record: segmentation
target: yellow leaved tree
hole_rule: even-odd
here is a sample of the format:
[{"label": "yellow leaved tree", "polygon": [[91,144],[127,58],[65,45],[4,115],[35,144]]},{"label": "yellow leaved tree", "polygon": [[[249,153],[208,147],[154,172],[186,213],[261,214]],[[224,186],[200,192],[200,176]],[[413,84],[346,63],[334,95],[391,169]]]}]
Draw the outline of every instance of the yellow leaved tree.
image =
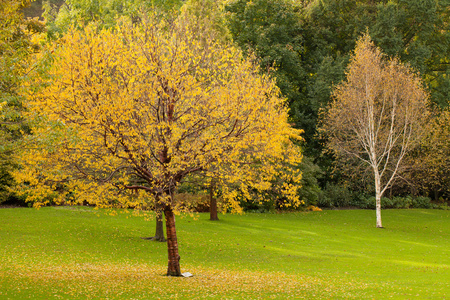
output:
[{"label": "yellow leaved tree", "polygon": [[45,25],[36,19],[25,19],[23,13],[23,9],[29,5],[32,0],[2,0],[0,3],[0,203],[10,200],[15,198],[9,188],[15,184],[9,172],[16,167],[12,154],[15,151],[24,131],[27,131],[28,126],[22,116],[23,109],[20,88],[28,75],[28,67],[32,54],[39,51],[40,37]]},{"label": "yellow leaved tree", "polygon": [[[199,39],[201,33],[195,31],[185,16],[170,23],[150,16],[138,26],[123,23],[114,30],[98,30],[88,27],[80,31],[71,30],[52,46],[51,61],[44,77],[30,84],[27,107],[35,125],[19,157],[23,169],[14,174],[21,190],[35,206],[45,204],[47,200],[70,204],[86,202],[102,207],[124,207],[147,208],[159,204],[165,214],[169,258],[167,275],[181,276],[174,214],[182,210],[183,205],[173,197],[180,182],[189,175],[201,172],[210,173],[224,181],[239,181],[239,190],[244,193],[250,189],[268,189],[270,182],[281,181],[280,190],[293,206],[299,204],[296,192],[300,175],[291,165],[297,165],[302,157],[290,140],[299,137],[300,132],[287,124],[288,113],[274,81],[268,76],[263,75],[251,60],[243,58],[240,52],[231,46],[225,46],[212,39]],[[234,190],[228,194],[229,205],[238,210],[238,202],[233,198]]]}]

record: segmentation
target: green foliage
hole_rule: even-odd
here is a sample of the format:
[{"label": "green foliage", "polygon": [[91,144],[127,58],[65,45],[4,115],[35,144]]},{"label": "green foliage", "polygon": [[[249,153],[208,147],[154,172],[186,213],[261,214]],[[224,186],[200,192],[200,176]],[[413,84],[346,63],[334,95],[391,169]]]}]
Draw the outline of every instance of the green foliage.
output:
[{"label": "green foliage", "polygon": [[305,202],[305,206],[314,205],[314,206],[318,205],[319,201],[323,196],[323,193],[319,185],[318,179],[319,179],[323,176],[323,172],[319,166],[313,163],[312,159],[308,156],[304,156],[301,164],[300,165],[300,169],[302,172],[301,188],[299,191],[299,197]]},{"label": "green foliage", "polygon": [[0,204],[3,202],[8,201],[10,197],[10,193],[8,187],[13,183],[13,179],[9,172],[9,169],[8,162],[6,162],[6,166],[4,162],[0,167]]},{"label": "green foliage", "polygon": [[448,62],[450,51],[450,27],[449,18],[450,14],[448,8],[450,4],[449,0],[398,0],[378,4],[376,19],[369,31],[375,42],[387,55],[399,57],[401,61],[409,63],[414,69],[420,73],[431,92],[432,102],[441,107],[449,106],[450,92],[448,88],[450,82]]},{"label": "green foliage", "polygon": [[[381,204],[383,209],[393,208],[398,209],[421,208],[433,208],[430,198],[421,196],[416,197],[410,196],[402,197],[398,196],[391,199],[386,197],[381,197]],[[366,201],[366,207],[361,207],[363,208],[375,209],[375,197],[369,197]]]},{"label": "green foliage", "polygon": [[66,0],[64,4],[60,6],[55,5],[48,1],[44,2],[43,6],[44,10],[43,16],[46,20],[47,29],[49,38],[53,39],[62,36],[70,27],[83,28],[91,23],[95,23],[101,28],[111,28],[117,25],[117,21],[122,17],[128,18],[136,22],[139,20],[141,15],[160,10],[165,13],[171,18],[182,5],[182,0],[130,0],[126,1],[118,0]]},{"label": "green foliage", "polygon": [[306,80],[306,74],[302,62],[302,56],[305,50],[303,43],[302,30],[299,15],[291,2],[286,0],[258,0],[254,1],[244,0],[230,1],[226,7],[229,30],[238,46],[247,53],[255,53],[259,60],[259,64],[263,70],[267,69],[273,66],[276,68],[275,73],[277,80],[277,84],[284,96],[288,98],[292,110],[291,115],[295,122],[296,110],[295,103],[301,95],[304,88],[301,84]]},{"label": "green foliage", "polygon": [[[353,190],[341,184],[337,184],[327,183],[316,205],[322,208],[349,208],[372,209],[376,209],[376,198],[361,190]],[[429,197],[421,196],[395,196],[391,198],[387,197],[381,197],[381,209],[400,209],[423,208],[429,209],[430,208],[440,208],[439,205],[434,205]]]},{"label": "green foliage", "polygon": [[348,57],[344,56],[338,56],[334,58],[331,56],[324,56],[315,69],[306,83],[304,83],[307,87],[307,95],[303,98],[295,102],[297,116],[296,118],[298,127],[304,129],[306,141],[305,150],[306,154],[315,158],[320,166],[324,168],[331,164],[332,158],[326,155],[321,155],[323,142],[317,134],[317,124],[319,117],[319,112],[326,107],[330,100],[331,94],[333,87],[339,83],[345,78],[344,71],[347,64]]},{"label": "green foliage", "polygon": [[304,22],[309,38],[310,45],[308,45],[312,56],[316,58],[315,62],[320,62],[320,58],[328,56],[335,58],[341,55],[346,55],[355,47],[355,43],[358,38],[375,19],[376,12],[375,8],[377,1],[338,0],[325,0],[321,1],[314,1],[304,9]]},{"label": "green foliage", "polygon": [[198,193],[194,194],[190,193],[183,193],[179,191],[174,196],[177,202],[182,203],[186,208],[186,210],[193,212],[209,212],[210,208],[210,202],[209,195],[208,195],[204,193]]},{"label": "green foliage", "polygon": [[16,125],[21,117],[19,111],[22,109],[21,98],[19,94],[19,89],[23,83],[24,77],[29,66],[29,56],[38,50],[38,46],[30,40],[32,35],[43,30],[43,25],[35,20],[24,20],[21,10],[23,3],[27,3],[27,1],[2,1],[0,5],[0,113],[0,125],[4,133],[7,126],[9,133],[14,134],[13,132],[18,130],[11,125]]},{"label": "green foliage", "polygon": [[353,193],[344,185],[340,185],[329,183],[327,183],[319,200],[317,204],[320,207],[327,208],[344,207],[348,207],[352,206]]},{"label": "green foliage", "polygon": [[195,275],[190,278],[168,278],[164,276],[166,246],[162,243],[153,243],[139,238],[147,235],[153,223],[126,213],[113,216],[85,207],[47,207],[39,209],[0,209],[1,230],[0,265],[0,299],[148,299],[161,298],[196,299],[272,299],[304,298],[309,299],[371,299],[386,298],[401,299],[410,298],[443,299],[449,291],[450,260],[447,254],[450,244],[450,211],[438,210],[386,210],[385,215],[386,230],[378,230],[372,226],[370,210],[348,210],[301,213],[222,215],[219,222],[210,222],[208,214],[199,214],[196,222],[189,217],[179,218],[179,242],[185,250],[181,253],[184,270]]},{"label": "green foliage", "polygon": [[[320,207],[330,208],[351,207],[365,209],[376,209],[376,200],[374,196],[367,196],[346,190],[342,188],[335,188],[332,192],[340,191],[344,193],[346,197],[344,197],[336,193],[332,193],[327,189],[324,193],[328,196],[323,198],[319,204]],[[433,208],[440,208],[440,205],[434,205],[429,197],[419,196],[415,197],[411,196],[402,197],[400,196],[396,196],[392,198],[384,197],[381,198],[381,209],[401,209],[424,208],[428,209]]]},{"label": "green foliage", "polygon": [[301,22],[303,29],[304,46],[306,50],[303,56],[303,64],[309,75],[305,81],[299,83],[304,89],[304,96],[296,100],[296,111],[299,116],[295,118],[299,127],[304,129],[306,142],[305,153],[312,156],[322,168],[327,169],[333,158],[321,155],[323,149],[322,142],[317,136],[317,127],[319,111],[325,108],[329,102],[332,88],[345,78],[344,71],[349,59],[349,54],[354,48],[357,38],[363,33],[374,18],[373,13],[373,3],[365,1],[345,0],[326,0],[324,1],[313,1],[302,9]]}]

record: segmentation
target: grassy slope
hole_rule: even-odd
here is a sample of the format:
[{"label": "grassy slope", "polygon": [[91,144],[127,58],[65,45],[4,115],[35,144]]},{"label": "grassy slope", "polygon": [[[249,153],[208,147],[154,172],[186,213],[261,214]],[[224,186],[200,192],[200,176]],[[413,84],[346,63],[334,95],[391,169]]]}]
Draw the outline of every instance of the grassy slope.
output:
[{"label": "grassy slope", "polygon": [[445,299],[450,296],[450,211],[426,210],[383,210],[383,223],[387,229],[375,229],[374,211],[362,210],[313,212],[309,213],[226,215],[218,222],[210,222],[207,214],[201,214],[196,222],[189,217],[177,219],[182,269],[196,275],[190,278],[168,278],[163,276],[167,262],[166,245],[139,239],[153,233],[154,224],[137,217],[129,217],[125,214],[111,216],[88,209],[76,207],[51,207],[38,210],[28,209],[0,209],[0,299],[59,299],[121,298],[126,299],[208,298],[233,299],[301,298],[346,299]]}]

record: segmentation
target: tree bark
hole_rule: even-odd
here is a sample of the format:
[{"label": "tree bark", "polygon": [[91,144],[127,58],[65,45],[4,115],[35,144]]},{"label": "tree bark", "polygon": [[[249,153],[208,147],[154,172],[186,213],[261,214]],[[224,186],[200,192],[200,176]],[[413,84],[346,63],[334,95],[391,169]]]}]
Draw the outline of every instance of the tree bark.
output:
[{"label": "tree bark", "polygon": [[383,228],[382,224],[381,215],[381,181],[380,176],[377,170],[375,170],[375,181],[376,201],[376,227],[379,228]]},{"label": "tree bark", "polygon": [[376,227],[379,228],[383,228],[382,224],[381,215],[381,197],[379,193],[377,193],[376,196]]},{"label": "tree bark", "polygon": [[210,187],[210,220],[215,221],[215,220],[219,220],[217,212],[217,200],[214,196],[214,184],[213,180],[211,180]]},{"label": "tree bark", "polygon": [[167,245],[168,247],[168,263],[167,276],[181,276],[180,265],[179,260],[180,262],[180,256],[178,252],[178,247],[176,231],[175,222],[175,216],[172,209],[171,205],[166,205],[164,211],[166,222]]},{"label": "tree bark", "polygon": [[163,218],[162,214],[163,212],[163,208],[159,202],[159,197],[157,197],[156,200],[155,209],[156,227],[155,231],[155,235],[151,237],[146,237],[142,239],[162,242],[166,242],[166,240],[164,236],[163,222]]},{"label": "tree bark", "polygon": [[155,241],[165,242],[166,240],[164,236],[163,223],[162,209],[158,203],[156,206],[155,213],[156,211],[156,227],[155,236],[151,239]]}]

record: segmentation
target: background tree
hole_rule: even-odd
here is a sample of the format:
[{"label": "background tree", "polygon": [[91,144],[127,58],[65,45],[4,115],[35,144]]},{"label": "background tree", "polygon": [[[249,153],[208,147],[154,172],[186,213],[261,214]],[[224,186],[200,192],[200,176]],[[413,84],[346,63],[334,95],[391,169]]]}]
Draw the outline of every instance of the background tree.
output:
[{"label": "background tree", "polygon": [[166,17],[171,18],[176,15],[183,2],[179,0],[130,0],[126,1],[118,0],[66,0],[61,3],[53,3],[47,0],[43,2],[43,16],[46,21],[48,35],[51,39],[59,37],[65,33],[70,27],[81,28],[86,27],[88,24],[93,23],[102,28],[111,28],[116,26],[117,20],[122,17],[126,17],[135,22],[139,22],[140,14],[159,10],[164,13]]},{"label": "background tree", "polygon": [[303,46],[305,50],[302,56],[302,65],[308,75],[298,84],[303,90],[302,97],[295,99],[299,123],[297,127],[305,129],[305,154],[312,157],[312,161],[318,164],[326,171],[322,181],[329,181],[332,179],[328,176],[330,172],[329,167],[331,158],[323,156],[322,149],[322,142],[317,137],[317,127],[319,110],[327,106],[330,100],[332,88],[344,79],[344,71],[349,59],[349,52],[354,49],[355,41],[366,28],[374,18],[374,2],[349,0],[340,1],[330,0],[323,1],[310,1],[299,8],[298,16],[302,29]]},{"label": "background tree", "polygon": [[410,1],[399,0],[395,1],[382,2],[377,5],[376,19],[369,31],[374,41],[387,55],[396,56],[403,62],[408,62],[415,70],[420,72],[423,81],[429,91],[431,103],[437,107],[444,108],[449,106],[450,92],[450,71],[448,58],[450,54],[450,12],[448,8],[450,4],[448,0],[416,0]]},{"label": "background tree", "polygon": [[416,188],[421,189],[427,194],[433,197],[435,201],[440,201],[440,198],[450,198],[450,111],[447,109],[440,112],[428,123],[426,128],[427,134],[422,140],[420,149],[410,158],[411,170],[407,175],[408,180],[415,185]]},{"label": "background tree", "polygon": [[26,76],[30,61],[30,55],[39,49],[38,39],[35,38],[35,34],[43,30],[43,26],[38,20],[25,20],[21,11],[31,1],[1,1],[0,4],[0,203],[7,200],[11,195],[9,188],[14,182],[9,172],[15,167],[15,163],[12,158],[12,154],[16,147],[16,142],[22,137],[22,133],[28,131],[28,127],[22,116],[23,109],[22,100],[19,90]]},{"label": "background tree", "polygon": [[[267,70],[267,68],[275,67],[275,75],[277,79],[277,84],[284,96],[288,99],[291,110],[291,118],[298,126],[304,120],[301,117],[297,118],[298,110],[297,101],[305,87],[299,84],[305,81],[306,74],[302,64],[302,55],[305,50],[303,43],[302,30],[299,16],[292,2],[283,0],[259,0],[255,1],[241,0],[229,2],[226,7],[228,25],[231,35],[236,43],[246,54],[253,53],[259,58],[259,63],[262,70]],[[305,129],[304,125],[297,128]]]},{"label": "background tree", "polygon": [[[177,202],[173,196],[180,182],[189,174],[228,167],[242,171],[236,174],[245,184],[245,167],[263,160],[299,162],[301,155],[287,156],[285,149],[290,149],[291,137],[298,137],[299,132],[287,123],[288,114],[274,81],[266,76],[259,75],[259,71],[250,60],[243,60],[240,51],[212,40],[198,40],[199,33],[194,31],[187,15],[172,23],[151,18],[138,27],[123,25],[116,32],[104,29],[98,32],[90,27],[80,31],[72,31],[54,46],[53,62],[50,67],[48,80],[38,83],[30,95],[28,106],[33,114],[42,114],[34,130],[39,139],[29,140],[29,145],[37,144],[21,154],[22,170],[15,173],[23,192],[38,205],[54,193],[57,201],[69,203],[86,201],[101,206],[138,207],[160,203],[165,213],[169,259],[167,275],[181,276],[174,214],[182,209],[183,203]],[[275,170],[261,167],[258,171],[260,182],[250,188],[268,188],[267,182],[280,175]],[[282,188],[294,205],[298,201],[295,188],[287,183]],[[300,174],[293,172],[292,179],[297,180]]]},{"label": "background tree", "polygon": [[422,129],[427,121],[427,94],[422,86],[420,78],[396,59],[387,60],[366,34],[358,42],[346,73],[346,81],[338,85],[333,92],[333,99],[323,119],[321,129],[327,138],[327,147],[335,151],[340,158],[360,159],[373,169],[376,199],[377,227],[382,227],[381,216],[381,197],[400,172],[406,155],[419,143],[422,136]]},{"label": "background tree", "polygon": [[[308,35],[302,17],[303,7],[296,5],[293,1],[277,0],[259,0],[255,1],[243,0],[229,1],[225,8],[229,31],[235,43],[247,54],[253,54],[257,57],[262,71],[273,66],[277,84],[283,94],[288,100],[290,111],[290,121],[297,128],[301,128],[304,132],[301,144],[305,155],[313,157],[311,159],[303,160],[311,164],[311,168],[316,168],[315,164],[320,154],[320,143],[315,139],[318,108],[322,105],[321,100],[328,104],[331,82],[339,82],[343,75],[343,67],[336,72],[336,64],[339,68],[341,63],[330,62],[317,72],[316,61],[311,60],[312,46],[307,39]],[[304,200],[314,202],[313,198],[317,199],[320,189],[315,178],[308,178],[309,175],[313,176],[314,172],[306,172],[301,181],[302,188],[309,189],[311,198],[303,198]],[[319,73],[315,91],[309,91],[310,87],[314,84],[311,79],[315,72]],[[317,101],[309,101],[313,92],[320,97]]]}]

